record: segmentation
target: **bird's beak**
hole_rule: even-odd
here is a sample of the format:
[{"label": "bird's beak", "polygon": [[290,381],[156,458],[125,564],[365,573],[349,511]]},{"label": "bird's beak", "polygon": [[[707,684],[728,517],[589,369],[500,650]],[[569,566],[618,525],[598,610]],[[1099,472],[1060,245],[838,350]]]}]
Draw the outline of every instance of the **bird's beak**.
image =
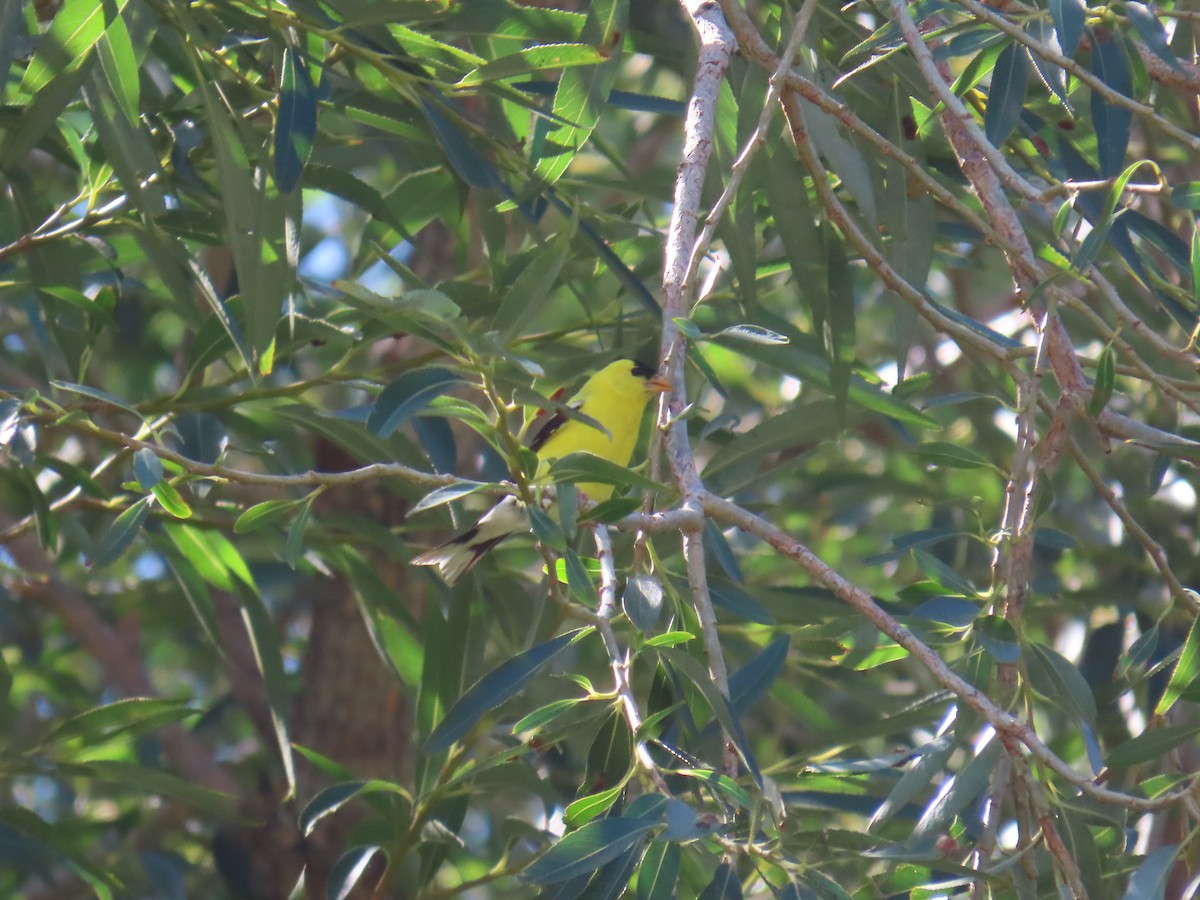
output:
[{"label": "bird's beak", "polygon": [[664,393],[672,390],[672,385],[664,378],[657,375],[646,380],[645,385],[647,391],[653,393]]}]

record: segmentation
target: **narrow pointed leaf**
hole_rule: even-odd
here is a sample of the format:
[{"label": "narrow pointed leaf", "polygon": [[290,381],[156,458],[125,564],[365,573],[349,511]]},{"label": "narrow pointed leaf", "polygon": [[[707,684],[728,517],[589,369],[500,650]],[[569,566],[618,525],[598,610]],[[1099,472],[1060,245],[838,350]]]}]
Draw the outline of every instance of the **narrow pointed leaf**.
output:
[{"label": "narrow pointed leaf", "polygon": [[[1092,93],[1091,108],[1095,127],[1100,175],[1105,178],[1117,176],[1123,168],[1132,125],[1132,113],[1127,109],[1111,104],[1097,93]],[[1132,96],[1132,81],[1129,65],[1122,43],[1110,34],[1095,31],[1092,46],[1092,73],[1109,88],[1127,97]]]},{"label": "narrow pointed leaf", "polygon": [[1074,57],[1082,37],[1086,19],[1086,7],[1083,0],[1049,0],[1049,6],[1063,55],[1069,58]]},{"label": "narrow pointed leaf", "polygon": [[1177,71],[1184,73],[1183,66],[1170,49],[1165,29],[1147,5],[1139,2],[1126,2],[1125,13],[1149,49],[1162,60]]},{"label": "narrow pointed leaf", "polygon": [[1090,723],[1095,722],[1096,712],[1095,700],[1090,687],[1077,668],[1054,650],[1043,644],[1035,642],[1029,645],[1024,656],[1030,681],[1034,689],[1049,701],[1061,709]]},{"label": "narrow pointed leaf", "polygon": [[149,513],[149,497],[144,497],[136,502],[118,516],[106,532],[90,562],[95,567],[105,566],[120,557],[132,544]]},{"label": "narrow pointed leaf", "polygon": [[536,884],[552,884],[594,871],[622,854],[645,838],[659,824],[655,819],[614,817],[591,822],[563,838],[522,872],[521,879]]},{"label": "narrow pointed leaf", "polygon": [[993,145],[1000,146],[1012,133],[1019,122],[1028,86],[1029,67],[1028,58],[1024,45],[1013,41],[999,54],[992,74],[984,120],[986,136]]},{"label": "narrow pointed leaf", "polygon": [[446,369],[417,369],[403,374],[387,385],[376,400],[366,421],[367,429],[382,438],[388,438],[411,417],[426,408],[431,401],[445,393],[454,385],[462,381],[459,376]]},{"label": "narrow pointed leaf", "polygon": [[1166,689],[1156,705],[1155,715],[1165,715],[1174,705],[1185,689],[1195,682],[1200,673],[1200,619],[1196,619],[1192,624],[1172,673]]},{"label": "narrow pointed leaf", "polygon": [[528,681],[551,659],[591,630],[587,628],[571,631],[536,646],[505,662],[475,683],[454,705],[434,730],[424,746],[427,753],[435,753],[445,749],[467,733],[483,716],[517,694]]},{"label": "narrow pointed leaf", "polygon": [[317,124],[317,96],[305,62],[294,48],[289,47],[283,51],[278,114],[274,133],[275,179],[282,193],[290,193],[299,182],[312,150]]}]

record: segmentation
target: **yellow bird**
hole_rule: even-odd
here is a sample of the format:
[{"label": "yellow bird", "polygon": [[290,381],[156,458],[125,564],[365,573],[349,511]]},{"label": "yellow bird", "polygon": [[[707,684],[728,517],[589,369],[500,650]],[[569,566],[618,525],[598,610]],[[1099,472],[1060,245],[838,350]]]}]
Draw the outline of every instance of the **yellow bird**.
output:
[{"label": "yellow bird", "polygon": [[[556,411],[536,432],[529,444],[540,460],[536,477],[544,477],[553,461],[576,452],[586,452],[621,466],[629,466],[644,412],[652,396],[669,390],[670,386],[651,366],[621,358],[590,377],[566,406],[595,421],[602,429]],[[470,528],[449,541],[414,558],[413,565],[436,566],[445,581],[452,585],[479,562],[486,553],[510,534],[531,530],[524,503],[511,495],[495,505]],[[580,483],[577,488],[595,502],[607,499],[614,488],[608,484]]]}]

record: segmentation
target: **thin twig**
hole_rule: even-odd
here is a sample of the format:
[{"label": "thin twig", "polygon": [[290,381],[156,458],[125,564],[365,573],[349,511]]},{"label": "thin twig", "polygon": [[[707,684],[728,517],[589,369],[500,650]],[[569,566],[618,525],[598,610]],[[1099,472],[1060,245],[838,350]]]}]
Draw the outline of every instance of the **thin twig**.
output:
[{"label": "thin twig", "polygon": [[630,661],[627,653],[622,652],[612,626],[612,619],[617,610],[616,596],[617,580],[612,546],[607,527],[598,523],[592,529],[596,546],[600,572],[599,602],[595,621],[609,657],[614,679],[614,687],[633,737],[635,755],[656,789],[667,795],[672,794],[663,776],[639,733],[643,720],[629,680]]},{"label": "thin twig", "polygon": [[1156,113],[1153,108],[1128,97],[1110,87],[1092,73],[1051,46],[1033,37],[1020,26],[997,14],[976,0],[956,0],[959,4],[978,19],[991,25],[1026,47],[1044,60],[1068,73],[1086,86],[1094,94],[1099,96],[1111,105],[1123,108],[1186,146],[1194,153],[1200,153],[1200,138],[1188,132]]},{"label": "thin twig", "polygon": [[[687,315],[691,299],[685,292],[689,259],[696,243],[697,221],[705,175],[712,152],[719,92],[736,42],[718,7],[707,0],[681,0],[700,37],[697,69],[685,119],[682,159],[678,171],[664,255],[663,302],[660,370],[673,386],[660,405],[660,423],[665,432],[665,448],[673,477],[682,495],[682,507],[699,510],[698,497],[704,492],[682,414],[687,402],[684,361],[686,343],[675,320]],[[693,602],[700,622],[711,675],[719,691],[728,698],[728,678],[707,583],[701,527],[683,532],[683,547]],[[724,771],[735,774],[737,763],[730,736],[725,734]]]},{"label": "thin twig", "polygon": [[765,142],[769,126],[777,111],[776,106],[785,80],[817,6],[817,0],[806,0],[799,13],[784,51],[769,82],[768,91],[756,127],[732,166],[724,190],[706,218],[703,229],[693,245],[684,279],[682,292],[686,296],[690,296],[701,261],[707,252],[720,221],[735,197],[752,161]]},{"label": "thin twig", "polygon": [[702,499],[704,508],[709,517],[719,522],[739,528],[758,537],[784,556],[798,563],[815,579],[872,623],[877,629],[902,647],[932,675],[937,682],[955,694],[968,706],[991,724],[1001,734],[1010,735],[1024,745],[1032,755],[1065,780],[1095,799],[1132,810],[1149,811],[1165,808],[1192,794],[1199,782],[1195,782],[1180,790],[1151,799],[1131,796],[1099,786],[1090,776],[1079,773],[1059,757],[1041,740],[1030,726],[996,705],[988,696],[953,672],[940,656],[879,606],[872,596],[846,579],[803,544],[769,522],[729,501],[707,493]]}]

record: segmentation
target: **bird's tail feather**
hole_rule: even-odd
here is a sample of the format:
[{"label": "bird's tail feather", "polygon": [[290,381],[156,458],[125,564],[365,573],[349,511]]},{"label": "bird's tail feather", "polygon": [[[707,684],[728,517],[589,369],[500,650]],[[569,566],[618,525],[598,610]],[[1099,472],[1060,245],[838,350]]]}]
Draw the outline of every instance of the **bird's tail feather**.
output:
[{"label": "bird's tail feather", "polygon": [[454,584],[480,561],[493,547],[515,532],[529,529],[529,520],[524,506],[514,497],[510,496],[498,503],[472,527],[444,544],[419,554],[412,560],[412,564],[423,566],[437,566],[441,577],[450,585]]}]

